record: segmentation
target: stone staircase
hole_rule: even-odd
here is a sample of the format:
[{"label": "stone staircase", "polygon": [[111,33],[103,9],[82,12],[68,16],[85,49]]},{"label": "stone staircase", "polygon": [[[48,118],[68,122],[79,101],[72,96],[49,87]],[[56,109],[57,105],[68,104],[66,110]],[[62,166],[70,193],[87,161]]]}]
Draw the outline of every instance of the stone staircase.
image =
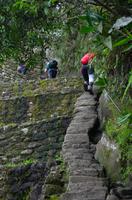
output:
[{"label": "stone staircase", "polygon": [[94,144],[91,144],[89,138],[88,133],[92,134],[91,129],[96,123],[98,117],[96,110],[96,104],[95,97],[86,92],[81,95],[78,99],[76,103],[74,112],[74,116],[67,130],[63,144],[62,151],[64,159],[68,166],[69,172],[69,182],[67,187],[67,191],[62,195],[61,200],[105,200],[108,192],[107,183],[107,178],[104,177],[103,168],[99,164],[94,158],[94,153],[96,148]]},{"label": "stone staircase", "polygon": [[[10,98],[0,97],[2,109],[8,111],[7,107],[2,105],[11,105],[11,117],[13,113],[20,113],[20,108],[26,108],[23,103],[23,100],[19,105],[19,99],[23,96],[27,106],[27,110],[26,111],[27,117],[23,123],[19,125],[13,123],[0,129],[0,145],[2,149],[0,154],[0,158],[3,162],[0,163],[0,168],[1,172],[0,177],[0,200],[6,200],[10,198],[3,198],[3,194],[5,185],[3,184],[7,171],[3,167],[6,162],[17,163],[17,161],[30,158],[37,160],[37,165],[35,164],[36,168],[40,173],[38,177],[36,171],[29,176],[24,183],[22,178],[22,190],[28,182],[32,178],[33,187],[28,186],[32,192],[30,195],[30,200],[40,200],[39,196],[42,196],[41,200],[44,200],[43,188],[45,192],[45,180],[41,175],[44,171],[42,166],[42,172],[40,172],[39,162],[47,162],[47,157],[52,158],[55,152],[60,152],[62,143],[63,141],[62,151],[64,159],[67,164],[69,172],[69,179],[66,192],[60,197],[60,200],[125,200],[127,199],[132,200],[132,189],[123,187],[119,188],[108,188],[108,181],[104,174],[104,170],[95,159],[94,156],[96,149],[96,145],[91,142],[91,138],[95,138],[97,132],[98,120],[97,105],[96,96],[90,95],[87,91],[81,95],[82,91],[82,80],[75,77],[70,80],[62,77],[62,79],[37,81],[28,81],[23,82],[23,93],[19,95],[18,91],[19,87],[13,87],[10,83],[2,82],[0,92],[1,95],[4,90],[12,94]],[[79,95],[78,99],[75,105],[74,114],[71,122],[69,126],[72,115],[73,105]],[[34,164],[29,168],[34,172]],[[11,186],[18,185],[15,181]],[[52,164],[49,158],[48,166]],[[59,195],[62,193],[59,187]],[[45,121],[47,118],[52,120],[48,121]],[[68,128],[65,136],[65,131],[68,126]],[[15,93],[18,97],[13,97]],[[19,195],[21,190],[19,190],[17,194]],[[14,195],[11,200],[15,200]],[[49,115],[44,116],[45,112]],[[16,99],[18,99],[18,104],[16,103]],[[63,132],[62,125],[65,130]],[[19,169],[17,167],[14,172]],[[49,102],[47,107],[46,102]],[[6,115],[6,120],[9,115]],[[20,166],[20,171],[23,170]],[[99,140],[97,136],[96,141]],[[39,181],[36,180],[40,177]],[[64,113],[64,117],[61,119]],[[37,182],[37,185],[33,185]]]}]

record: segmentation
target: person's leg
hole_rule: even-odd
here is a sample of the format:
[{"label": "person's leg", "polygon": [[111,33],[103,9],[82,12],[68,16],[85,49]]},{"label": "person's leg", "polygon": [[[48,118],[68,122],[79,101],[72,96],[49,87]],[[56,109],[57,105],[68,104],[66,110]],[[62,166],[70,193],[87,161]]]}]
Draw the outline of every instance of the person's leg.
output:
[{"label": "person's leg", "polygon": [[90,93],[93,94],[92,88],[93,89],[94,78],[94,74],[89,74],[89,80],[88,91],[92,92]]},{"label": "person's leg", "polygon": [[48,78],[52,78],[52,70],[49,69],[48,72]]},{"label": "person's leg", "polygon": [[89,74],[89,85],[93,85],[94,81],[94,74]]},{"label": "person's leg", "polygon": [[83,77],[84,81],[84,90],[87,91],[88,84],[89,82],[88,69],[87,67],[82,67],[81,69],[81,73]]},{"label": "person's leg", "polygon": [[93,85],[94,79],[94,67],[91,65],[89,69],[89,73],[88,71],[89,77],[89,85]]},{"label": "person's leg", "polygon": [[52,78],[56,78],[57,72],[57,70],[53,69],[52,72]]},{"label": "person's leg", "polygon": [[53,69],[49,69],[51,70],[48,70],[48,77],[51,78],[56,78],[57,72],[57,71]]},{"label": "person's leg", "polygon": [[82,67],[81,70],[82,75],[85,82],[87,82],[88,85],[89,81],[88,71],[87,67]]}]

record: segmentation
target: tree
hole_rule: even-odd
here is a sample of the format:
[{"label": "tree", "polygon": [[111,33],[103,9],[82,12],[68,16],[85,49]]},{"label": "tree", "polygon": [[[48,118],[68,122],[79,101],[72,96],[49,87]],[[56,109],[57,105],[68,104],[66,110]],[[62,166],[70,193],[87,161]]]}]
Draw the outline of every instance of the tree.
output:
[{"label": "tree", "polygon": [[[22,58],[32,64],[37,62],[38,58],[42,60],[45,58],[45,49],[51,45],[54,33],[59,27],[59,20],[56,21],[55,17],[57,13],[57,8],[47,0],[48,1],[27,0],[23,0],[3,1],[1,0],[0,3],[1,18],[0,19],[1,30],[0,35],[2,39],[0,42],[1,60],[11,57],[13,57],[16,59],[20,59]],[[40,51],[34,51],[34,48],[38,48]],[[34,52],[37,52],[37,58],[36,56]],[[39,56],[38,53],[39,52]]]}]

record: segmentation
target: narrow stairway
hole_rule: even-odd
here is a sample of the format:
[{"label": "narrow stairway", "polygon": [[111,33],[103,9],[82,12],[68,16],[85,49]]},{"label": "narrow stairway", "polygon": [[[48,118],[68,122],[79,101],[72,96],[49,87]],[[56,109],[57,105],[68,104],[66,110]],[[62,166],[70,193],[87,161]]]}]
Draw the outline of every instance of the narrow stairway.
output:
[{"label": "narrow stairway", "polygon": [[87,92],[84,92],[78,99],[75,106],[74,115],[73,119],[70,124],[67,130],[64,141],[62,149],[64,159],[68,166],[69,172],[69,181],[68,186],[66,191],[61,198],[61,200],[105,200],[107,195],[107,185],[106,187],[107,180],[103,174],[103,168],[99,164],[94,158],[94,154],[96,146],[90,142],[88,133],[92,134],[91,130],[95,130],[93,128],[97,122],[98,116],[96,109],[97,103],[95,100],[95,96],[91,95]]}]

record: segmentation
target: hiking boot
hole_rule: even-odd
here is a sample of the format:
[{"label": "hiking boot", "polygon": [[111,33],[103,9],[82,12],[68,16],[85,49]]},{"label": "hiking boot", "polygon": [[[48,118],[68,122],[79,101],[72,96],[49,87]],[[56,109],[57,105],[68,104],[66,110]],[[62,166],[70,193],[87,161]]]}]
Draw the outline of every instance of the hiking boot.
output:
[{"label": "hiking boot", "polygon": [[87,88],[89,92],[91,89],[91,85],[88,85]]},{"label": "hiking boot", "polygon": [[88,86],[86,82],[84,82],[83,87],[84,87],[84,91],[88,91]]},{"label": "hiking boot", "polygon": [[92,85],[88,85],[87,88],[87,92],[88,90],[90,94],[93,95],[93,89]]}]

